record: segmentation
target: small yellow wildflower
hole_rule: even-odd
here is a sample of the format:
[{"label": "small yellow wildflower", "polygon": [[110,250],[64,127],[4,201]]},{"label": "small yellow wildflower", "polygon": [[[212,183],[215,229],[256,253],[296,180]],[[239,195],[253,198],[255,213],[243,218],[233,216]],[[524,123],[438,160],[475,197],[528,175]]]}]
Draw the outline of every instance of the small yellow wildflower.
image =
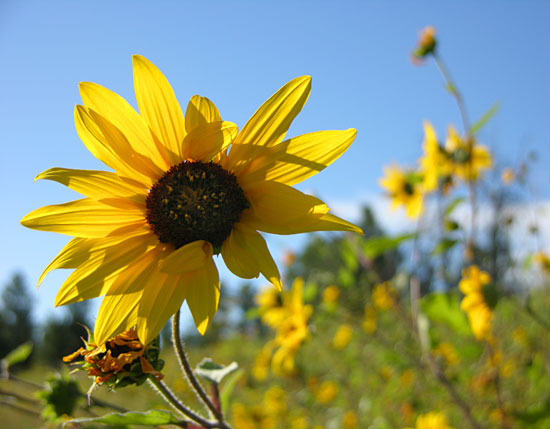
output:
[{"label": "small yellow wildflower", "polygon": [[467,314],[473,333],[478,340],[490,338],[490,334],[492,313],[485,300],[482,289],[491,282],[491,276],[486,272],[480,270],[477,266],[473,265],[463,270],[462,275],[462,279],[459,283],[459,288],[465,295],[461,303],[461,309]]},{"label": "small yellow wildflower", "polygon": [[345,429],[355,429],[359,427],[358,424],[358,417],[356,412],[352,410],[348,410],[344,415],[342,421],[342,428]]},{"label": "small yellow wildflower", "polygon": [[444,413],[440,412],[431,412],[418,416],[416,422],[416,429],[453,429],[450,425]]},{"label": "small yellow wildflower", "polygon": [[515,179],[515,173],[513,169],[511,168],[505,168],[502,172],[501,176],[501,180],[504,185],[508,185],[512,183]]},{"label": "small yellow wildflower", "polygon": [[[277,307],[273,307],[265,306],[269,309],[262,316],[262,321],[277,331],[275,339],[267,343],[264,347],[263,353],[271,355],[272,351],[275,350],[271,360],[271,367],[274,373],[280,375],[290,375],[296,372],[294,359],[302,343],[308,339],[310,334],[307,326],[307,322],[312,312],[312,307],[303,303],[303,279],[297,278],[294,282],[290,291],[283,291],[281,295],[281,305]],[[271,299],[265,298],[265,302],[272,302]],[[262,370],[257,373],[262,376]]]},{"label": "small yellow wildflower", "polygon": [[384,177],[379,179],[380,186],[386,190],[388,195],[391,199],[391,209],[394,210],[401,206],[405,207],[407,216],[412,219],[416,219],[422,214],[424,207],[424,196],[421,189],[422,185],[414,171],[405,171],[397,166],[393,165],[389,167],[384,167]]},{"label": "small yellow wildflower", "polygon": [[365,333],[370,334],[376,331],[377,325],[377,313],[373,306],[368,303],[365,307],[365,314],[363,322],[362,327]]},{"label": "small yellow wildflower", "polygon": [[316,401],[321,404],[328,404],[334,400],[338,392],[338,385],[333,381],[325,381],[321,383],[321,384],[315,392],[314,396]]},{"label": "small yellow wildflower", "polygon": [[276,328],[286,316],[285,309],[283,308],[282,295],[275,288],[268,287],[259,292],[255,298],[259,308],[258,310],[261,317],[262,323],[273,328]]},{"label": "small yellow wildflower", "polygon": [[444,192],[448,191],[452,182],[452,166],[448,153],[439,145],[435,131],[431,123],[424,121],[424,138],[423,147],[424,155],[419,159],[420,166],[420,170],[423,176],[423,186],[425,192],[434,192],[442,184]]},{"label": "small yellow wildflower", "polygon": [[468,137],[460,137],[457,131],[453,126],[449,126],[448,130],[448,134],[445,147],[450,156],[453,168],[453,173],[465,182],[472,182],[477,180],[484,170],[492,167],[492,157],[487,147],[478,144],[472,136]]},{"label": "small yellow wildflower", "polygon": [[340,294],[340,290],[337,286],[333,285],[326,287],[323,293],[323,302],[326,304],[334,304],[338,299]]},{"label": "small yellow wildflower", "polygon": [[351,340],[353,335],[353,331],[352,327],[348,324],[343,324],[339,326],[339,327],[336,333],[333,338],[333,347],[338,350],[342,350],[349,344]]},{"label": "small yellow wildflower", "polygon": [[433,350],[433,355],[442,357],[448,367],[454,365],[459,362],[459,358],[454,347],[451,343],[447,342],[440,342]]},{"label": "small yellow wildflower", "polygon": [[545,275],[550,276],[550,260],[549,256],[545,253],[541,251],[537,252],[533,255],[533,261],[538,265]]},{"label": "small yellow wildflower", "polygon": [[394,305],[396,297],[396,291],[390,282],[384,282],[374,286],[372,294],[372,298],[374,307],[379,310],[388,310]]},{"label": "small yellow wildflower", "polygon": [[272,386],[265,392],[264,397],[264,405],[267,413],[271,415],[281,415],[285,413],[287,409],[287,396],[285,390],[278,386]]}]

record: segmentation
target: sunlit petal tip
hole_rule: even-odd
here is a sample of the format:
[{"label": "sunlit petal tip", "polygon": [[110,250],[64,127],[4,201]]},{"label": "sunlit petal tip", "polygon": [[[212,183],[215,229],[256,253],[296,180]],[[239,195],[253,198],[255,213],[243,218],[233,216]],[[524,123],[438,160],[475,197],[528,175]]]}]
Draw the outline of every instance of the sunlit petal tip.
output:
[{"label": "sunlit petal tip", "polygon": [[178,274],[185,272],[201,269],[210,261],[212,260],[213,250],[212,244],[204,240],[199,240],[181,247],[173,252],[161,263],[160,270],[161,272],[169,274]]}]

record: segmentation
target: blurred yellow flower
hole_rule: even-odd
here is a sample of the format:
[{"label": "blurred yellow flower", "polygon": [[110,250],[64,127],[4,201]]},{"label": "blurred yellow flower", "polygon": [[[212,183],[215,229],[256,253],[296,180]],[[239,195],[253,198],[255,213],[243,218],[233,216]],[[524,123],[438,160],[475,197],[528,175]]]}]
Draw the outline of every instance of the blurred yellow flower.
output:
[{"label": "blurred yellow flower", "polygon": [[[312,313],[312,307],[303,303],[303,289],[304,283],[302,278],[296,278],[290,291],[283,291],[281,294],[281,305],[276,307],[270,307],[267,304],[266,308],[271,308],[262,315],[262,321],[275,330],[276,334],[275,338],[267,343],[261,353],[263,359],[274,351],[271,360],[271,367],[274,373],[278,375],[290,375],[296,372],[295,363],[295,357],[302,343],[308,339],[310,335],[307,322]],[[264,297],[262,302],[273,303],[271,298]],[[263,371],[260,365],[258,369],[258,375],[263,376]],[[270,312],[276,310],[276,313],[270,315]]]},{"label": "blurred yellow flower", "polygon": [[340,350],[344,349],[350,342],[352,338],[353,334],[353,328],[348,324],[341,324],[338,328],[333,338],[332,344],[335,349]]},{"label": "blurred yellow flower", "polygon": [[359,423],[357,414],[356,412],[352,410],[348,410],[344,415],[342,421],[342,428],[345,429],[355,429],[359,427],[358,424]]},{"label": "blurred yellow flower", "polygon": [[377,313],[373,306],[368,303],[365,307],[365,313],[363,322],[362,327],[365,333],[370,334],[376,331],[377,325]]},{"label": "blurred yellow flower", "polygon": [[292,187],[322,170],[344,153],[355,139],[355,129],[310,133],[283,141],[288,128],[307,100],[311,86],[310,76],[298,77],[285,85],[260,107],[240,131],[234,123],[222,121],[219,111],[211,101],[197,95],[192,97],[184,115],[167,79],[151,62],[141,56],[133,56],[134,85],[139,113],[120,96],[99,85],[87,82],[79,84],[84,106],[76,106],[75,119],[78,134],[91,153],[111,168],[113,172],[51,168],[36,177],[56,181],[82,194],[85,198],[67,203],[43,207],[26,215],[21,221],[25,227],[75,236],[45,270],[39,281],[51,270],[61,268],[75,269],[62,286],[56,298],[56,306],[104,296],[94,330],[98,344],[136,325],[139,339],[147,345],[156,337],[168,320],[186,300],[199,333],[204,334],[217,311],[220,295],[219,275],[213,257],[220,253],[229,271],[247,280],[262,275],[278,289],[282,288],[279,271],[261,233],[292,234],[315,231],[336,230],[362,232],[358,227],[332,215],[323,202]]},{"label": "blurred yellow flower", "polygon": [[538,265],[545,275],[550,276],[550,259],[548,255],[544,252],[541,251],[537,252],[533,255],[533,261]]},{"label": "blurred yellow flower", "polygon": [[[265,347],[257,354],[254,365],[252,369],[252,374],[255,379],[259,381],[263,381],[266,380],[269,374],[269,369],[271,361],[272,347]],[[271,342],[267,344],[272,344]]]},{"label": "blurred yellow flower", "polygon": [[508,185],[512,183],[515,179],[515,173],[513,169],[511,168],[505,168],[502,172],[501,176],[501,180],[503,184]]},{"label": "blurred yellow flower", "polygon": [[309,427],[309,421],[307,417],[303,416],[297,416],[292,419],[290,425],[290,429],[308,429]]},{"label": "blurred yellow flower", "polygon": [[384,282],[374,286],[372,294],[372,298],[374,307],[379,310],[385,310],[389,309],[394,305],[397,294],[395,289],[389,281]]},{"label": "blurred yellow flower", "polygon": [[454,347],[452,343],[446,342],[441,342],[434,348],[432,352],[434,356],[441,356],[444,360],[446,365],[449,366],[455,365],[459,360],[459,358]]},{"label": "blurred yellow flower", "polygon": [[273,328],[276,328],[286,316],[286,311],[283,306],[282,298],[282,294],[272,287],[266,287],[259,292],[255,297],[262,323]]},{"label": "blurred yellow flower", "polygon": [[490,338],[492,312],[485,300],[482,289],[491,282],[491,276],[486,272],[480,270],[477,266],[473,265],[463,270],[462,274],[462,278],[458,286],[465,296],[461,303],[461,309],[467,314],[473,333],[478,340]]},{"label": "blurred yellow flower", "polygon": [[424,121],[424,138],[423,147],[424,155],[419,159],[420,166],[420,170],[423,176],[422,184],[425,192],[434,192],[441,184],[443,188],[444,193],[448,191],[452,182],[452,164],[448,155],[444,148],[442,148],[438,142],[435,131],[431,123]]},{"label": "blurred yellow flower", "polygon": [[277,420],[274,416],[270,415],[262,404],[251,406],[246,406],[240,403],[234,403],[232,407],[232,415],[233,427],[241,429],[276,429]]},{"label": "blurred yellow flower", "polygon": [[384,167],[384,177],[379,179],[379,185],[386,190],[387,194],[391,199],[391,209],[394,210],[401,206],[404,206],[408,217],[412,219],[416,219],[422,214],[424,207],[424,196],[421,189],[422,185],[418,175],[413,171],[405,171],[397,166],[393,165],[389,167]]},{"label": "blurred yellow flower", "polygon": [[457,131],[453,126],[448,126],[448,133],[445,148],[449,154],[452,163],[453,173],[464,181],[469,182],[475,181],[479,178],[483,171],[492,167],[492,157],[487,147],[477,144],[476,140],[472,136],[466,137],[460,137]]},{"label": "blurred yellow flower", "polygon": [[337,286],[333,285],[331,285],[324,289],[323,294],[323,302],[327,304],[333,304],[337,301],[340,294],[340,290]]},{"label": "blurred yellow flower", "polygon": [[441,412],[430,412],[418,416],[416,422],[416,429],[453,429],[450,425],[445,414]]},{"label": "blurred yellow flower", "polygon": [[315,399],[318,403],[323,404],[328,404],[334,400],[338,392],[338,385],[333,381],[323,381],[317,389],[314,394]]},{"label": "blurred yellow flower", "polygon": [[271,386],[264,394],[264,405],[267,413],[271,415],[281,415],[285,413],[287,409],[287,395],[285,390],[278,386]]}]

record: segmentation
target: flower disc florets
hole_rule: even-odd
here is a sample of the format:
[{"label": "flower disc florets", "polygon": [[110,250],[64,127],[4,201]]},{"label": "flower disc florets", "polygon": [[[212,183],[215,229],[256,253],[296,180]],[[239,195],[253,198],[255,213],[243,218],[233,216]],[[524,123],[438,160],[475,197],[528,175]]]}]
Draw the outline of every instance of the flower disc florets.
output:
[{"label": "flower disc florets", "polygon": [[232,230],[234,224],[239,221],[241,214],[249,205],[239,185],[235,176],[216,164],[199,162],[185,161],[172,167],[153,185],[146,200],[147,212],[147,221],[161,242],[173,244],[176,249],[197,240],[205,240],[211,243],[214,249],[219,249]]}]

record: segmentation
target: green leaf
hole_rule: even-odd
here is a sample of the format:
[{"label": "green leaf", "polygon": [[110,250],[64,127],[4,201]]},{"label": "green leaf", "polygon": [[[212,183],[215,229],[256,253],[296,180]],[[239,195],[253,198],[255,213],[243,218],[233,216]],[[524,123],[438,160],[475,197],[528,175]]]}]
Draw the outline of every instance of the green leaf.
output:
[{"label": "green leaf", "polygon": [[547,398],[545,402],[541,404],[536,407],[532,407],[527,410],[523,411],[512,411],[513,416],[518,420],[524,423],[531,425],[538,423],[542,420],[550,419],[550,398]]},{"label": "green leaf", "polygon": [[458,198],[453,199],[446,208],[444,212],[444,215],[447,216],[451,214],[458,205],[462,203],[465,199],[465,197],[456,197]]},{"label": "green leaf", "polygon": [[422,298],[420,302],[422,311],[434,322],[438,322],[446,324],[458,333],[467,336],[471,335],[471,330],[465,314],[461,310],[458,296],[454,294],[436,293],[431,293]]},{"label": "green leaf", "polygon": [[487,112],[483,114],[479,120],[471,126],[470,130],[471,134],[475,134],[476,133],[487,124],[498,111],[500,107],[500,104],[496,101]]},{"label": "green leaf", "polygon": [[6,356],[2,359],[7,367],[13,366],[15,364],[23,362],[29,357],[32,351],[33,347],[33,343],[29,341],[18,346],[17,348],[13,350]]},{"label": "green leaf", "polygon": [[222,410],[227,410],[230,402],[230,397],[235,385],[239,379],[243,376],[245,372],[242,368],[233,373],[228,377],[226,382],[224,382],[224,385],[220,392],[220,402]]},{"label": "green leaf", "polygon": [[443,238],[437,244],[432,253],[433,256],[439,255],[445,252],[453,247],[459,242],[455,239]]},{"label": "green leaf", "polygon": [[157,410],[151,410],[144,412],[113,413],[98,417],[84,418],[73,419],[64,423],[64,427],[69,424],[92,423],[97,423],[113,425],[135,425],[152,426],[178,423],[180,420],[169,411]]},{"label": "green leaf", "polygon": [[238,364],[234,362],[226,366],[218,364],[214,362],[209,358],[204,358],[198,365],[195,369],[195,372],[200,376],[207,380],[217,384],[219,384],[224,377],[238,368]]},{"label": "green leaf", "polygon": [[370,239],[365,242],[363,246],[363,250],[365,254],[368,258],[373,259],[387,251],[394,249],[400,245],[404,241],[414,238],[417,235],[413,233],[411,234],[406,234],[393,237],[389,237],[385,236],[381,237],[375,237]]}]

